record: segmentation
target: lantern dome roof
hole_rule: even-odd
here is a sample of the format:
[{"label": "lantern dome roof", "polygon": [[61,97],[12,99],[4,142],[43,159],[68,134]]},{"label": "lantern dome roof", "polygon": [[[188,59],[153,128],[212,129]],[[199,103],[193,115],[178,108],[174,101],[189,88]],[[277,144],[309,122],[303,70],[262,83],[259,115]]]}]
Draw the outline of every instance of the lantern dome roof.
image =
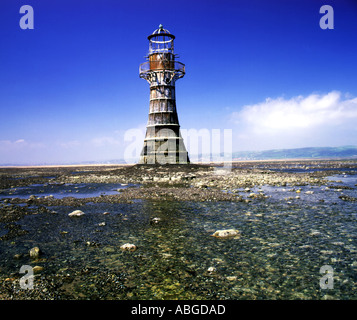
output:
[{"label": "lantern dome roof", "polygon": [[154,30],[152,34],[148,36],[148,38],[149,40],[154,37],[161,36],[167,36],[172,38],[173,40],[175,37],[175,36],[171,34],[169,30],[165,29],[164,29],[162,24],[160,24],[158,29]]}]

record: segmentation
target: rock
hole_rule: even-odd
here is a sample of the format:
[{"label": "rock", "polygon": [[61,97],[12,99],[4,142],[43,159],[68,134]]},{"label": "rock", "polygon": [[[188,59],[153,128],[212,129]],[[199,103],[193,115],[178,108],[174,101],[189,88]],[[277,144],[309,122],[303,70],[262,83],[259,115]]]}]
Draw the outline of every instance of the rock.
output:
[{"label": "rock", "polygon": [[224,230],[218,230],[213,233],[212,236],[218,238],[225,238],[234,237],[239,235],[239,231],[235,229],[228,229]]},{"label": "rock", "polygon": [[132,252],[136,250],[138,248],[133,244],[127,243],[123,245],[119,248],[122,249],[124,251],[128,251]]},{"label": "rock", "polygon": [[39,257],[41,253],[40,249],[38,248],[40,247],[35,247],[31,249],[30,248],[29,254],[31,258],[35,259]]},{"label": "rock", "polygon": [[204,182],[200,182],[196,184],[197,187],[202,188],[208,188],[208,185],[203,183]]},{"label": "rock", "polygon": [[225,278],[229,281],[233,281],[237,280],[237,276],[228,276]]},{"label": "rock", "polygon": [[318,236],[322,234],[318,231],[314,230],[309,234],[312,236]]},{"label": "rock", "polygon": [[344,195],[343,196],[339,196],[340,199],[345,201],[349,201],[353,202],[357,201],[357,198],[352,197]]},{"label": "rock", "polygon": [[44,268],[45,267],[39,266],[34,266],[33,269],[34,274],[40,273]]},{"label": "rock", "polygon": [[158,224],[161,220],[161,218],[157,217],[155,217],[150,220],[150,224]]},{"label": "rock", "polygon": [[313,194],[315,192],[313,191],[306,191],[305,194]]},{"label": "rock", "polygon": [[99,247],[100,245],[101,244],[94,241],[87,241],[86,244],[87,246],[94,247]]},{"label": "rock", "polygon": [[84,215],[84,212],[80,210],[76,210],[68,214],[68,216],[73,217],[73,216],[78,217]]}]

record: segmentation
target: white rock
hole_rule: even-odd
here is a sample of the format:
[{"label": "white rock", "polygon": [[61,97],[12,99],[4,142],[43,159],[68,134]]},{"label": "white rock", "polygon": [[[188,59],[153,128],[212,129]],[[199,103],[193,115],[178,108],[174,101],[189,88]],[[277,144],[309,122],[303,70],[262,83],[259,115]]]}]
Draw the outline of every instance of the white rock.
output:
[{"label": "white rock", "polygon": [[127,243],[123,245],[119,248],[125,251],[128,251],[132,252],[136,250],[138,248],[133,244]]},{"label": "white rock", "polygon": [[206,270],[211,273],[216,271],[216,268],[214,267],[210,267]]},{"label": "white rock", "polygon": [[239,235],[239,231],[235,229],[227,229],[225,230],[219,230],[215,231],[212,235],[214,237],[221,238],[225,238],[237,236]]},{"label": "white rock", "polygon": [[67,215],[71,217],[74,216],[78,216],[76,217],[84,215],[84,212],[80,210],[76,210],[72,212]]}]

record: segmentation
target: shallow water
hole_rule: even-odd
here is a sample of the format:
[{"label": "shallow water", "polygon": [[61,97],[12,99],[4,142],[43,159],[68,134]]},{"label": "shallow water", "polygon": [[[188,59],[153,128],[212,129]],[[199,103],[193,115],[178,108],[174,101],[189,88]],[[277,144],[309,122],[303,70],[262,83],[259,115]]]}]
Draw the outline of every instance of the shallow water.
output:
[{"label": "shallow water", "polygon": [[[294,198],[297,194],[288,187],[261,187],[269,197],[265,199],[257,199],[250,203],[240,202],[182,202],[138,200],[131,203],[108,204],[104,203],[89,203],[80,207],[50,207],[55,213],[45,213],[26,216],[18,222],[28,233],[10,241],[0,241],[1,263],[1,274],[17,273],[22,264],[35,264],[26,256],[16,261],[13,256],[18,253],[26,254],[31,247],[39,246],[43,252],[42,259],[35,263],[44,267],[42,275],[53,276],[71,274],[79,270],[90,270],[85,275],[71,280],[67,295],[73,298],[160,299],[320,299],[326,294],[336,299],[357,299],[357,216],[356,203],[340,200],[341,191],[319,187],[303,186],[299,194],[300,199]],[[343,193],[356,197],[356,176],[343,176],[331,177],[331,185],[349,186],[354,189],[343,189]],[[334,288],[326,290],[320,289],[320,267],[330,265],[334,271]],[[215,230],[235,228],[240,231],[240,238],[218,239],[211,236]],[[95,281],[96,272],[102,270],[119,277],[102,285]],[[119,247],[125,243],[133,243],[139,248],[134,252],[123,252]],[[84,211],[85,215],[78,218],[68,217],[68,213],[76,209]],[[161,218],[157,223],[153,223],[153,218]],[[315,192],[305,195],[306,190]],[[211,267],[216,269],[212,272],[208,271]]]},{"label": "shallow water", "polygon": [[97,197],[101,195],[106,195],[117,194],[117,190],[136,186],[132,184],[116,184],[94,183],[88,183],[74,184],[68,183],[64,184],[52,183],[47,183],[45,184],[33,184],[28,186],[12,188],[13,189],[2,190],[0,193],[0,199],[7,198],[15,198],[26,199],[33,195],[37,197],[53,196],[54,198],[61,199],[65,197],[84,198],[93,197]]}]

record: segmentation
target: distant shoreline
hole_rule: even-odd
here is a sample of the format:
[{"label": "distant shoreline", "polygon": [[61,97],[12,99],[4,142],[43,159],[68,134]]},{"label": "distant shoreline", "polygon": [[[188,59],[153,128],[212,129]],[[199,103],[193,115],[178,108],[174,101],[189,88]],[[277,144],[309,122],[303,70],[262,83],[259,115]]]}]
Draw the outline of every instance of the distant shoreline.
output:
[{"label": "distant shoreline", "polygon": [[[138,163],[130,163],[128,164],[124,163],[112,164],[102,164],[99,163],[95,164],[71,164],[35,165],[0,165],[0,169],[13,168],[52,168],[59,167],[57,168],[84,167],[124,167],[136,165]],[[272,162],[295,162],[299,161],[303,162],[314,161],[357,161],[357,158],[291,158],[287,159],[263,159],[259,160],[255,159],[247,160],[233,160],[231,164],[238,163],[248,163],[255,162],[253,163],[265,162],[263,163]],[[205,165],[221,165],[228,162],[193,162],[190,164]]]}]

